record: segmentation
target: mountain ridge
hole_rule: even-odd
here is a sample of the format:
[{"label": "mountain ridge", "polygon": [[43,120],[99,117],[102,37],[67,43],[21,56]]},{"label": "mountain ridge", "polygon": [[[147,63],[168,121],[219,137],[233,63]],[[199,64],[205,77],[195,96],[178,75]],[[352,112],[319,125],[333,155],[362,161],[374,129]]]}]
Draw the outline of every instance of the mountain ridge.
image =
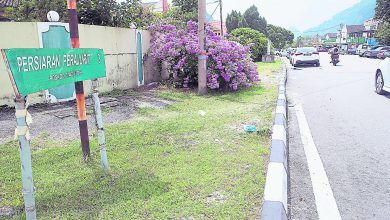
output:
[{"label": "mountain ridge", "polygon": [[306,36],[311,35],[324,35],[327,33],[334,33],[338,31],[340,27],[340,24],[355,25],[363,24],[367,20],[374,17],[375,14],[376,0],[363,0],[349,8],[346,9],[338,13],[328,20],[316,26],[306,30],[301,33],[301,34]]}]

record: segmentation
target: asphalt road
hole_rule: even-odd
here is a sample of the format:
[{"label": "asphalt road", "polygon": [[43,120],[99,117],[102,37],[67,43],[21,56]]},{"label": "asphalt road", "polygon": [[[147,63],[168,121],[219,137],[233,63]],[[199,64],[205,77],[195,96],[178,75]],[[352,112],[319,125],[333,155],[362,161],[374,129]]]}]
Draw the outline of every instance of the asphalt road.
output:
[{"label": "asphalt road", "polygon": [[321,54],[321,67],[308,67],[296,68],[290,67],[287,89],[289,104],[290,172],[290,194],[291,198],[290,211],[291,219],[318,219],[313,191],[306,158],[301,141],[300,131],[295,113],[295,106],[302,105],[314,142],[321,158],[342,219],[390,219],[390,94],[379,96],[374,91],[374,75],[376,67],[380,60],[361,58],[357,56],[341,56],[339,65],[335,67],[329,64],[329,54]]}]

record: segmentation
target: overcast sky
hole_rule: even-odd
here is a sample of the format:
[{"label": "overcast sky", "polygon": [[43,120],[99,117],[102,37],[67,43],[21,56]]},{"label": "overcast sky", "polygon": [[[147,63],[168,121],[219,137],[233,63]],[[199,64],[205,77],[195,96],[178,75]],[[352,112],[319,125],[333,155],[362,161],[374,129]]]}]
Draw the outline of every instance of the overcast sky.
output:
[{"label": "overcast sky", "polygon": [[[257,6],[261,15],[265,17],[269,23],[287,28],[293,27],[302,31],[317,25],[327,20],[337,13],[361,1],[359,0],[223,0],[224,18],[226,18],[226,14],[234,10],[244,11],[253,4]],[[208,4],[208,13],[212,13],[217,5],[218,4]],[[219,9],[218,8],[213,18],[219,18]],[[143,0],[143,2],[152,2],[158,0]],[[215,2],[217,0],[205,0],[209,3]]]}]

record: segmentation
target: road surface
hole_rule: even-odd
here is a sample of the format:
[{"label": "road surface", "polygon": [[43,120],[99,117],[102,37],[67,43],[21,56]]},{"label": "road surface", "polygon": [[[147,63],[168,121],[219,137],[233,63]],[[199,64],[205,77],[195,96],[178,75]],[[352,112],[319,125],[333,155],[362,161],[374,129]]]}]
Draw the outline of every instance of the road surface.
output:
[{"label": "road surface", "polygon": [[[335,214],[339,213],[342,219],[390,219],[390,94],[379,96],[374,91],[374,75],[376,67],[380,60],[361,58],[357,56],[341,56],[341,63],[335,67],[329,63],[329,54],[321,54],[321,67],[303,67],[294,68],[290,66],[287,89],[289,104],[289,112],[290,194],[291,198],[290,209],[291,219],[318,219],[321,212],[320,219],[330,219],[331,213]],[[321,164],[329,184],[328,189],[325,181],[319,180],[321,173]],[[311,148],[316,149],[322,164],[316,162],[315,153]],[[307,132],[303,127],[306,121],[308,126]],[[332,190],[333,194],[326,193],[326,189]],[[332,206],[332,197],[337,208]]]}]

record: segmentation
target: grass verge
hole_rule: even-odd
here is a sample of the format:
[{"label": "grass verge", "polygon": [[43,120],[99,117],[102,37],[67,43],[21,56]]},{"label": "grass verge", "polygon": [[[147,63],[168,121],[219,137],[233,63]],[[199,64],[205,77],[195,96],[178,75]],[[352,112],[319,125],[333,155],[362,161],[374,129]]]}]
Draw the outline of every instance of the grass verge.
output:
[{"label": "grass verge", "polygon": [[[260,76],[267,79],[258,86],[235,93],[217,94],[204,97],[191,93],[167,89],[158,90],[159,96],[175,100],[175,104],[163,109],[142,108],[137,118],[129,123],[120,123],[106,127],[107,144],[111,173],[107,176],[102,176],[96,138],[91,138],[92,160],[88,163],[84,163],[81,158],[81,149],[77,140],[53,147],[57,143],[51,140],[50,147],[33,148],[33,171],[38,218],[43,219],[203,219],[243,219],[259,217],[265,179],[265,172],[269,153],[270,129],[272,125],[272,113],[277,95],[275,73],[281,68],[281,62],[270,64],[259,64]],[[24,218],[18,147],[15,141],[0,146],[0,207],[14,207],[17,211],[14,219]],[[260,132],[249,134],[244,132],[242,127],[247,124],[256,124]]]}]

